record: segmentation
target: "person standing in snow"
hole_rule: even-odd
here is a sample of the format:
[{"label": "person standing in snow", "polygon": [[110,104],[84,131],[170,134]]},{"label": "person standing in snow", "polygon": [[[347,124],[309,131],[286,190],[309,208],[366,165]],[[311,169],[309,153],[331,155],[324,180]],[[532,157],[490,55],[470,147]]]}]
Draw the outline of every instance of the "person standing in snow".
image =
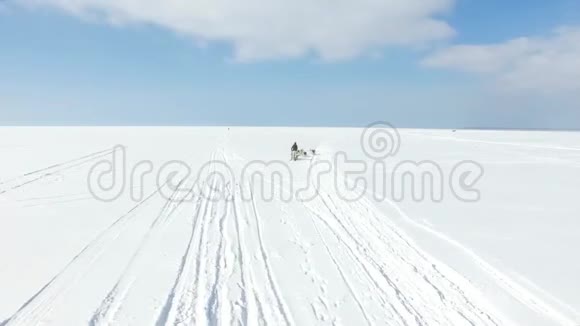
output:
[{"label": "person standing in snow", "polygon": [[297,160],[297,156],[298,146],[296,142],[295,141],[291,148],[291,160],[295,161]]}]

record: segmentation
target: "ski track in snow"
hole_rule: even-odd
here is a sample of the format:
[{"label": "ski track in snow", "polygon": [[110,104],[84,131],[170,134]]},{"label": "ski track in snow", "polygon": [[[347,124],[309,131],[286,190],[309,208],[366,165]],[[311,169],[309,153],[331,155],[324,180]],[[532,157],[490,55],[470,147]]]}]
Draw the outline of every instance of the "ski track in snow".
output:
[{"label": "ski track in snow", "polygon": [[[388,243],[390,248],[371,248],[372,244],[360,241],[365,238],[370,238],[371,229],[359,230],[365,222],[353,223],[347,215],[357,215],[357,209],[351,207],[344,213],[321,198],[322,205],[333,219],[328,219],[316,210],[312,209],[313,214],[333,233],[359,267],[364,277],[383,293],[378,293],[379,299],[384,305],[385,309],[391,309],[393,314],[400,325],[460,324],[473,325],[500,325],[495,318],[481,310],[463,292],[460,287],[444,276],[438,273],[434,264],[418,254],[417,249],[412,247],[398,235],[393,234],[387,229],[381,229],[375,236],[387,234],[391,237]],[[391,258],[389,264],[379,262],[374,257],[379,257],[384,250],[388,251]],[[406,267],[398,272],[387,272],[397,265]],[[415,302],[430,296],[429,302],[416,304]],[[409,261],[407,257],[413,257],[410,252],[415,252],[417,261]],[[430,303],[434,305],[432,309],[424,306]],[[363,217],[362,213],[359,209],[359,217]],[[397,248],[400,246],[410,246],[407,248]],[[341,220],[349,221],[348,225]],[[320,193],[323,197],[329,195]],[[439,301],[432,299],[438,297]]]},{"label": "ski track in snow", "polygon": [[244,253],[246,249],[244,245],[244,239],[241,232],[240,213],[237,201],[240,195],[239,188],[235,188],[236,191],[232,200],[232,212],[234,216],[237,251],[237,260],[240,276],[240,283],[238,284],[240,291],[240,297],[234,302],[234,306],[240,308],[239,317],[236,323],[246,325],[249,323],[250,318],[254,318],[253,304],[255,299],[251,290],[253,288],[252,281],[249,277],[248,265],[246,265],[247,257],[244,257]]},{"label": "ski track in snow", "polygon": [[50,166],[23,174],[4,181],[0,182],[0,196],[7,193],[32,184],[50,176],[75,168],[80,167],[99,158],[105,157],[115,152],[116,149],[109,149],[96,152],[74,159],[60,163],[54,164]]},{"label": "ski track in snow", "polygon": [[[542,298],[532,293],[529,288],[523,286],[486,261],[472,250],[466,247],[457,241],[423,223],[417,221],[413,219],[408,215],[395,203],[385,198],[387,204],[393,208],[405,221],[412,226],[422,230],[446,242],[459,249],[467,256],[468,256],[479,269],[488,275],[495,283],[510,295],[529,309],[554,321],[559,325],[569,325],[574,326],[578,324],[577,320],[580,320],[580,314],[568,306],[559,302],[559,300],[552,298],[556,305],[560,306],[562,310],[556,308],[547,302]],[[367,196],[363,196],[360,200],[356,202],[357,205],[363,206],[368,216],[372,217],[376,223],[376,226],[384,225],[392,230],[411,248],[418,254],[424,258],[434,260],[425,253],[420,251],[407,237],[402,235],[392,223],[388,223],[387,219],[377,217],[382,215],[379,209],[369,200]],[[473,140],[469,139],[461,139],[458,141],[475,142],[480,142],[492,144],[542,148],[562,150],[579,150],[575,148],[560,147],[530,146],[524,144]],[[462,291],[460,286],[451,282],[450,277],[457,279],[462,277],[458,275],[451,269],[445,266],[445,274],[435,265],[432,266],[438,275],[452,284],[455,289]],[[381,236],[383,243],[391,243],[390,239],[385,239]],[[551,298],[551,296],[544,293],[544,297]],[[436,138],[442,138],[447,139],[448,137],[437,136]],[[561,311],[567,309],[568,315]],[[343,176],[343,181],[349,179]],[[536,289],[540,293],[544,290]],[[475,308],[475,304],[469,304]],[[509,321],[505,320],[502,325]],[[453,138],[448,138],[452,140],[458,140]],[[447,274],[453,274],[453,276],[445,275]],[[416,135],[424,136],[421,133]]]},{"label": "ski track in snow", "polygon": [[177,308],[183,302],[188,301],[187,297],[192,295],[193,288],[189,288],[189,284],[193,284],[192,267],[195,259],[193,249],[195,239],[196,231],[198,228],[198,224],[201,217],[202,206],[205,202],[199,202],[198,200],[193,220],[190,238],[182,258],[174,284],[159,316],[155,325],[161,326],[162,325],[177,324]]},{"label": "ski track in snow", "polygon": [[287,325],[294,325],[290,318],[286,305],[281,298],[280,291],[276,282],[270,265],[269,258],[265,249],[264,241],[262,235],[261,227],[260,216],[256,207],[256,204],[253,192],[250,186],[250,192],[253,215],[256,225],[257,236],[259,241],[260,250],[262,261],[266,271],[268,281],[272,292],[274,296],[280,313],[283,318],[284,323]]},{"label": "ski track in snow", "polygon": [[[238,241],[238,258],[240,262],[240,266],[242,293],[242,302],[246,302],[247,306],[243,309],[243,314],[238,320],[245,320],[244,326],[257,324],[264,325],[294,325],[288,307],[282,296],[269,260],[270,260],[262,234],[261,219],[251,185],[247,184],[236,186],[232,202],[236,234]],[[264,279],[266,287],[258,286],[254,280],[259,277]],[[240,200],[244,189],[251,195],[249,200]],[[228,157],[224,152],[224,161],[231,167],[233,163],[229,161]],[[240,202],[242,204],[244,221],[240,221],[241,212],[239,206]],[[245,252],[254,252],[254,257],[245,256]],[[253,246],[246,241],[252,237]],[[249,259],[252,263],[248,264]],[[248,285],[244,285],[247,281]]]},{"label": "ski track in snow", "polygon": [[412,135],[423,137],[427,137],[431,139],[440,139],[450,141],[461,142],[476,143],[493,145],[510,146],[533,149],[545,149],[549,150],[572,151],[580,151],[580,148],[562,146],[546,145],[537,145],[528,143],[516,142],[494,141],[488,140],[484,140],[472,138],[467,138],[444,136],[436,135],[420,133],[416,132],[408,132],[405,134]]},{"label": "ski track in snow", "polygon": [[355,301],[367,324],[372,325],[373,324],[370,319],[368,314],[360,300],[359,297],[353,288],[353,287],[345,274],[344,267],[339,263],[337,259],[328,245],[319,228],[315,219],[311,219],[314,227],[317,233],[334,265],[340,274],[342,279],[346,285],[351,295]]},{"label": "ski track in snow", "polygon": [[153,198],[158,195],[161,189],[165,184],[136,205],[126,213],[113,222],[108,228],[103,231],[77,254],[61,272],[57,275],[22,306],[14,315],[3,323],[8,326],[19,325],[35,325],[41,323],[42,321],[64,297],[70,288],[82,279],[83,275],[87,273],[91,267],[110,246],[128,227],[135,217],[138,210],[142,208]]},{"label": "ski track in snow", "polygon": [[[459,249],[473,261],[481,270],[487,274],[494,280],[496,284],[502,288],[514,298],[533,311],[555,321],[561,325],[577,325],[577,322],[548,303],[541,298],[532,293],[529,289],[523,286],[490,264],[470,249],[464,246],[457,241],[438,231],[424,224],[417,222],[409,217],[397,206],[393,205],[405,219],[406,222],[446,242]],[[576,318],[580,316],[577,312],[572,311]]]},{"label": "ski track in snow", "polygon": [[[376,294],[384,309],[391,311],[392,324],[409,325],[451,324],[482,325],[506,325],[506,321],[497,316],[497,312],[488,313],[477,306],[481,305],[489,309],[479,294],[467,295],[462,288],[439,270],[433,259],[429,259],[391,224],[386,226],[384,217],[376,214],[376,210],[366,198],[355,202],[344,201],[337,195],[318,188],[315,201],[303,203],[315,218],[313,222],[318,233],[322,234],[316,225],[316,219],[329,230],[343,247],[358,268],[360,278],[364,278],[378,290]],[[330,250],[327,250],[339,271],[342,269]],[[421,303],[428,295],[430,290],[433,296]],[[368,223],[371,216],[375,224]],[[341,278],[348,284],[346,277]]]},{"label": "ski track in snow", "polygon": [[[230,210],[231,206],[226,204],[226,211],[213,210],[220,213],[212,213],[213,229],[216,229],[210,234],[218,235],[219,240],[216,248],[213,268],[209,270],[208,279],[212,281],[209,291],[209,296],[205,307],[208,323],[208,325],[217,325],[222,324],[227,325],[231,324],[230,316],[231,312],[230,303],[228,299],[228,289],[225,285],[226,280],[230,275],[232,256],[229,252],[228,245],[230,241],[227,235],[227,227],[226,222],[231,214]],[[218,185],[218,191],[225,190],[226,184]],[[224,198],[224,203],[227,203],[227,198]]]},{"label": "ski track in snow", "polygon": [[[170,293],[163,309],[157,321],[157,325],[188,325],[195,324],[198,318],[207,316],[203,311],[201,300],[205,295],[204,288],[202,281],[206,278],[199,275],[206,270],[204,265],[206,259],[206,255],[202,256],[207,225],[208,218],[207,217],[212,208],[212,200],[202,193],[194,215],[190,238],[182,258],[180,267],[177,274],[175,283]],[[210,187],[216,187],[214,182]],[[209,186],[204,183],[201,187]],[[200,320],[198,324],[204,324]],[[201,316],[199,313],[201,309]]]},{"label": "ski track in snow", "polygon": [[152,223],[138,246],[137,250],[132,257],[120,278],[103,301],[91,319],[89,324],[93,326],[111,324],[114,319],[116,314],[120,309],[125,298],[132,286],[140,271],[142,272],[151,262],[147,260],[147,249],[152,246],[156,239],[170,221],[171,216],[179,207],[181,203],[175,203],[177,193],[184,179],[178,185],[170,198],[169,197],[157,217]]}]

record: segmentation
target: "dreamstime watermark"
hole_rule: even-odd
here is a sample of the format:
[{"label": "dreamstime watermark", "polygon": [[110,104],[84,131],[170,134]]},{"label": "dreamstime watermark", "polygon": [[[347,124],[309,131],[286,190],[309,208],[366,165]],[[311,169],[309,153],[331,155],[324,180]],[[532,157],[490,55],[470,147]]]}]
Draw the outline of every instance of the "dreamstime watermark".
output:
[{"label": "dreamstime watermark", "polygon": [[[303,160],[287,162],[280,160],[267,161],[259,160],[231,163],[227,152],[220,151],[222,159],[215,158],[205,163],[196,171],[186,162],[179,160],[168,161],[157,167],[151,160],[138,161],[129,168],[127,147],[119,145],[113,149],[110,156],[95,163],[89,171],[87,182],[90,193],[98,200],[110,202],[128,194],[133,201],[141,201],[158,192],[168,200],[189,201],[203,198],[215,201],[238,199],[251,201],[258,197],[265,201],[279,200],[285,202],[296,200],[309,201],[323,194],[333,194],[345,201],[356,201],[370,195],[374,200],[399,202],[410,200],[417,202],[429,201],[438,203],[448,196],[464,202],[476,202],[482,197],[477,185],[485,173],[481,164],[471,160],[456,162],[452,166],[447,162],[444,169],[436,160],[424,159],[420,160],[398,159],[401,148],[401,136],[398,130],[386,122],[376,122],[364,129],[360,136],[360,145],[363,155],[356,159],[354,154],[343,151],[332,153],[322,153],[314,150],[309,156],[309,161]],[[146,189],[153,184],[155,189]]]}]

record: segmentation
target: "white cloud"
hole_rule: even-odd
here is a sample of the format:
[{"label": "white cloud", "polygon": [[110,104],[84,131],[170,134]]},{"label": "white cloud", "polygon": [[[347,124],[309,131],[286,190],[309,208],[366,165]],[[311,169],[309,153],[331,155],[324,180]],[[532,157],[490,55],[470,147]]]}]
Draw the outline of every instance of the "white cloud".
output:
[{"label": "white cloud", "polygon": [[141,23],[156,25],[191,37],[200,42],[225,42],[233,46],[235,59],[243,61],[299,57],[314,54],[325,60],[341,60],[371,53],[378,48],[389,46],[422,46],[431,42],[448,38],[454,34],[453,29],[444,21],[436,16],[450,10],[455,0],[15,0],[27,6],[44,6],[55,7],[78,16],[96,18],[118,24]]},{"label": "white cloud", "polygon": [[503,43],[487,45],[458,45],[449,47],[435,53],[423,61],[424,65],[431,67],[448,68],[456,70],[481,74],[492,77],[502,89],[513,91],[536,92],[547,94],[560,94],[580,91],[580,27],[563,27],[557,29],[548,36],[540,37],[530,37],[514,39]]}]

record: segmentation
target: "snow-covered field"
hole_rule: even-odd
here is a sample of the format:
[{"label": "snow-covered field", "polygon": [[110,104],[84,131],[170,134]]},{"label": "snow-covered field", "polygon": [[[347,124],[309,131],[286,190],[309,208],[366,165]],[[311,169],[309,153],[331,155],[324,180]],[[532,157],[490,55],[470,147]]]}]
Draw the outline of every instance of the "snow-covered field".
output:
[{"label": "snow-covered field", "polygon": [[[348,159],[373,164],[360,145],[362,129],[332,128],[122,128],[0,128],[0,325],[496,325],[580,325],[580,133],[564,132],[400,130],[400,150],[388,160],[386,171],[362,171],[370,185],[378,179],[395,180],[393,166],[404,161],[436,163],[444,179],[442,201],[385,198],[377,202],[371,189],[346,187],[360,177],[333,160],[337,152],[346,151]],[[464,201],[451,191],[455,167],[468,159],[485,171],[474,187],[480,193],[479,201]],[[304,149],[317,148],[317,156],[289,163],[289,148],[295,140]],[[284,173],[288,168],[291,178],[261,182],[243,176],[254,169],[266,175],[275,170]],[[294,195],[296,190],[309,184],[315,191],[310,199]],[[329,161],[329,173],[320,176],[308,172]],[[102,160],[110,161],[115,156],[115,173],[104,173]],[[169,161],[185,162],[195,176],[184,178],[185,165]],[[169,183],[162,171],[176,171]],[[359,200],[349,200],[348,194],[359,195],[367,190]],[[117,190],[119,195],[107,202],[95,198],[113,197]],[[262,169],[257,161],[275,163]],[[117,171],[121,161],[126,170]],[[94,191],[99,180],[102,187]]]}]

